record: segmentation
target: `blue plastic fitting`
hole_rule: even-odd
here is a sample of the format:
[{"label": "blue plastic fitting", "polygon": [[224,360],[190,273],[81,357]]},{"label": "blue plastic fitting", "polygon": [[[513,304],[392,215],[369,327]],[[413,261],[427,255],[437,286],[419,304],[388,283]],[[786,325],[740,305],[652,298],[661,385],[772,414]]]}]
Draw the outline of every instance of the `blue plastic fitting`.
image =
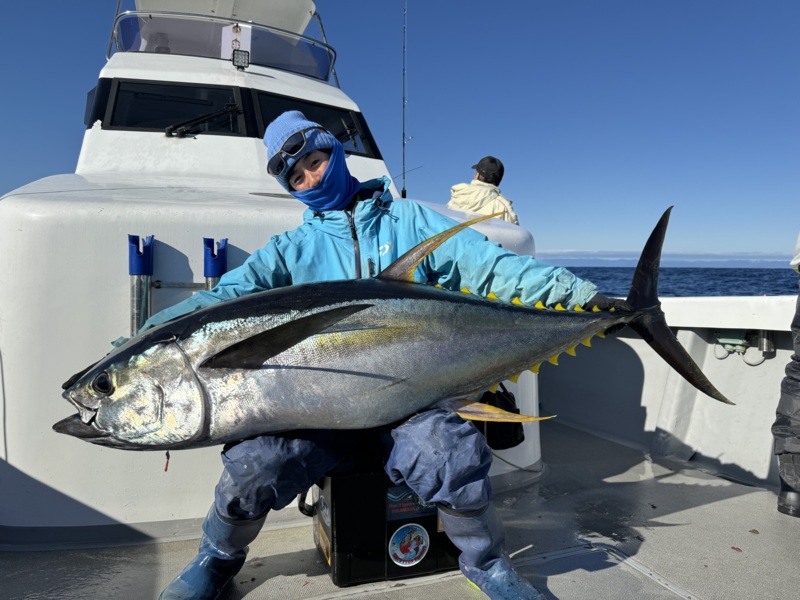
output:
[{"label": "blue plastic fitting", "polygon": [[224,238],[219,241],[216,255],[214,252],[214,238],[203,238],[204,248],[204,277],[209,278],[219,278],[227,271],[227,243],[228,239]]},{"label": "blue plastic fitting", "polygon": [[139,236],[133,235],[128,235],[129,247],[129,275],[133,276],[138,275],[153,276],[153,248],[154,236],[152,235],[146,237],[140,250]]}]

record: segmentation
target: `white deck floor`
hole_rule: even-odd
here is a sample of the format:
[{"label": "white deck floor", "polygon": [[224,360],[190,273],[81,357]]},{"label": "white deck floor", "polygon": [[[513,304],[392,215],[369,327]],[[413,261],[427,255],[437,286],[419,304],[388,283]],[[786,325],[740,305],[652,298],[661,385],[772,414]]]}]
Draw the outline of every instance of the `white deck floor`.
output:
[{"label": "white deck floor", "polygon": [[[541,426],[546,473],[538,482],[494,498],[506,523],[509,549],[518,568],[550,598],[640,600],[680,598],[699,600],[791,600],[800,597],[800,519],[783,516],[775,510],[775,492],[728,481],[678,463],[652,462],[640,452],[552,422]],[[64,551],[0,552],[0,597],[10,600],[57,599],[102,599],[153,600],[168,581],[195,555],[197,540],[122,547]],[[344,588],[334,587],[312,541],[311,521],[292,508],[271,516],[265,529],[250,549],[249,560],[222,600],[357,598],[411,599],[416,598],[458,599],[483,598],[458,572]]]}]

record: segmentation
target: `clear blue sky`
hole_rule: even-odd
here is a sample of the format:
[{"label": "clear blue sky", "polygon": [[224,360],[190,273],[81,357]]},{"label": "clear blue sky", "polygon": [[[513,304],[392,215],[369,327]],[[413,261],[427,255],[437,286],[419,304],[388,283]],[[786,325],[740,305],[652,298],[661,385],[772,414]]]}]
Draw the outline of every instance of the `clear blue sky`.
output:
[{"label": "clear blue sky", "polygon": [[[789,0],[446,0],[408,0],[407,106],[406,185],[409,197],[446,203],[451,185],[472,178],[470,166],[486,153],[501,157],[507,168],[501,191],[513,200],[522,223],[533,231],[539,251],[571,250],[638,251],[663,209],[675,204],[665,252],[760,253],[791,254],[800,226],[798,195],[800,188],[800,2]],[[4,2],[0,41],[2,129],[0,194],[45,175],[74,171],[82,137],[85,98],[103,65],[116,1]],[[383,153],[391,175],[401,175],[402,126],[403,0],[316,0],[329,40],[338,52],[337,71],[343,88],[360,105]]]}]

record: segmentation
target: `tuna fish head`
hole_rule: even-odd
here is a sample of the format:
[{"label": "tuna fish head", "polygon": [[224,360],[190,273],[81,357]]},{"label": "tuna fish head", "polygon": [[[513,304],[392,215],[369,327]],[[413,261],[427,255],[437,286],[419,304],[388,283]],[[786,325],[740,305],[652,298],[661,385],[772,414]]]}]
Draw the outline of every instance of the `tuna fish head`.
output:
[{"label": "tuna fish head", "polygon": [[78,374],[65,383],[63,396],[78,409],[78,414],[59,421],[52,428],[57,432],[67,434],[100,445],[125,449],[153,450],[179,448],[191,441],[196,446],[205,429],[204,393],[178,341],[173,337],[164,341],[154,343],[150,336],[142,336],[127,343],[85,371]]}]

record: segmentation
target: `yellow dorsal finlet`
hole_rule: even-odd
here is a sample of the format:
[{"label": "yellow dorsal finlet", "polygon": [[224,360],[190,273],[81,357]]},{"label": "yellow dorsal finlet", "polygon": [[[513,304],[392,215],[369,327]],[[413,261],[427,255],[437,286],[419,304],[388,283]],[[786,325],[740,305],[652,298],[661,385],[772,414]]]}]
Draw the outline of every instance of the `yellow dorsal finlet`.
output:
[{"label": "yellow dorsal finlet", "polygon": [[592,312],[601,312],[601,311],[598,306],[594,306],[592,309]]},{"label": "yellow dorsal finlet", "polygon": [[574,307],[574,311],[577,312],[586,312],[579,304]]},{"label": "yellow dorsal finlet", "polygon": [[529,368],[529,370],[535,374],[538,374],[542,363],[538,363]]},{"label": "yellow dorsal finlet", "polygon": [[485,297],[489,300],[499,300],[499,297],[497,296],[492,292],[491,292]]},{"label": "yellow dorsal finlet", "polygon": [[586,338],[580,341],[581,344],[587,347],[591,347],[591,338]]},{"label": "yellow dorsal finlet", "polygon": [[521,373],[517,373],[509,377],[509,381],[514,382],[512,383],[517,383],[522,373],[520,372]]},{"label": "yellow dorsal finlet", "polygon": [[558,366],[558,358],[559,354],[555,354],[547,359],[548,362],[556,366]]},{"label": "yellow dorsal finlet", "polygon": [[470,290],[466,287],[462,287],[460,291],[465,294],[471,294]]},{"label": "yellow dorsal finlet", "polygon": [[604,332],[601,331],[596,333],[597,337],[601,338],[601,339],[606,337]]},{"label": "yellow dorsal finlet", "polygon": [[499,384],[494,384],[496,385],[491,386],[488,391],[492,393],[496,393],[497,389],[499,388]]},{"label": "yellow dorsal finlet", "polygon": [[568,355],[572,356],[576,356],[576,346],[572,346],[572,347],[566,349],[565,351]]},{"label": "yellow dorsal finlet", "polygon": [[546,309],[547,307],[543,304],[541,300],[538,300],[534,306],[538,309]]}]

